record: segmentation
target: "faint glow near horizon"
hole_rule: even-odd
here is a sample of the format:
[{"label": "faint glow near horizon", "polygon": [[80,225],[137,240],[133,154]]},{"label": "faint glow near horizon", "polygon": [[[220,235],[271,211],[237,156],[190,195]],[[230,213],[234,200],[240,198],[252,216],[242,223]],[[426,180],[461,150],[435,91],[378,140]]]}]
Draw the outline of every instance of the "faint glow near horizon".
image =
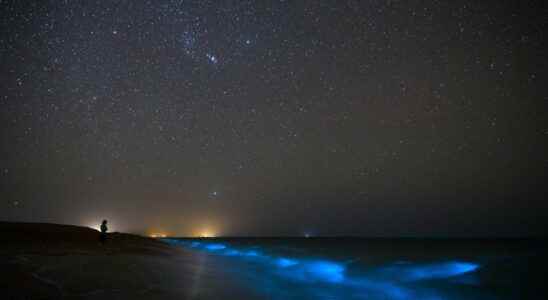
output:
[{"label": "faint glow near horizon", "polygon": [[209,222],[205,223],[207,224],[203,224],[196,226],[191,235],[194,237],[205,238],[211,238],[218,237],[219,235],[218,227],[216,224],[212,224]]},{"label": "faint glow near horizon", "polygon": [[153,233],[149,234],[149,237],[154,238],[166,238],[167,236],[167,234],[163,233]]},{"label": "faint glow near horizon", "polygon": [[92,229],[93,229],[97,231],[100,231],[100,225],[98,224],[96,225],[88,225],[84,226]]},{"label": "faint glow near horizon", "polygon": [[169,236],[172,236],[172,232],[169,232],[160,226],[151,226],[146,230],[145,235],[151,238],[165,238]]},{"label": "faint glow near horizon", "polygon": [[211,238],[216,237],[216,234],[212,231],[205,230],[205,231],[200,232],[198,235],[199,237],[206,238]]},{"label": "faint glow near horizon", "polygon": [[101,224],[103,220],[107,220],[107,228],[108,228],[107,232],[115,232],[119,230],[121,230],[119,225],[121,224],[119,222],[115,222],[109,221],[115,218],[111,218],[105,217],[107,218],[88,219],[81,222],[80,225],[86,227],[99,231],[101,231],[100,228]]}]

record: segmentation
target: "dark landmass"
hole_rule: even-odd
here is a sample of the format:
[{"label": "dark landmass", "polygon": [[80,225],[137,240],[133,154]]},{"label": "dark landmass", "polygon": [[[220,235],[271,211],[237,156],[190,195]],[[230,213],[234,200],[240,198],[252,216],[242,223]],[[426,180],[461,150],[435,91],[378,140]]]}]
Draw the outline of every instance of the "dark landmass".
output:
[{"label": "dark landmass", "polygon": [[[67,225],[36,223],[18,223],[0,222],[0,299],[170,299],[228,299],[235,295],[242,295],[243,291],[231,284],[221,271],[215,273],[214,268],[207,268],[207,272],[197,272],[197,261],[204,261],[202,254],[189,252],[166,244],[158,240],[124,233],[110,233],[106,244],[102,245],[99,240],[99,232],[89,228]],[[244,298],[253,298],[253,295],[245,295]]]}]

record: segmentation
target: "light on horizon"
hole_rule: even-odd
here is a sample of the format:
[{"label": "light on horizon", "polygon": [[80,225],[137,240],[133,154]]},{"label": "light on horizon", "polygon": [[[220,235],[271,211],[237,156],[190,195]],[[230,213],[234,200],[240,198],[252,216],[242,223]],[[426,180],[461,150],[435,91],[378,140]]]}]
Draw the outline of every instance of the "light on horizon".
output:
[{"label": "light on horizon", "polygon": [[155,238],[166,238],[167,236],[167,234],[163,233],[153,233],[148,235],[150,236],[148,237]]},{"label": "light on horizon", "polygon": [[97,214],[100,216],[89,216],[80,220],[79,225],[85,227],[98,231],[101,231],[100,227],[103,220],[107,220],[107,232],[115,232],[124,229],[120,227],[120,220],[119,220],[110,214],[107,213],[103,214]]},{"label": "light on horizon", "polygon": [[[93,229],[97,231],[101,231],[100,227],[101,223],[100,221],[98,222],[90,222],[87,224],[83,226]],[[107,223],[108,228],[108,232],[112,232],[112,229],[109,223]]]},{"label": "light on horizon", "polygon": [[97,231],[100,231],[100,226],[98,225],[87,225],[86,227],[93,229]]},{"label": "light on horizon", "polygon": [[199,234],[199,236],[202,238],[213,238],[217,236],[212,232],[208,231],[204,231]]}]

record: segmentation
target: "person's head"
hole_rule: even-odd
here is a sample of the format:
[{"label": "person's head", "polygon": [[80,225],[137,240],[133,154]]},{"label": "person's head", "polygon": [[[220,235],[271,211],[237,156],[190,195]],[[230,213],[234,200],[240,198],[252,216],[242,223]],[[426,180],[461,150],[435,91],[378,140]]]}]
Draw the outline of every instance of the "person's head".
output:
[{"label": "person's head", "polygon": [[102,224],[106,225],[107,224],[107,220],[103,220],[102,223]]}]

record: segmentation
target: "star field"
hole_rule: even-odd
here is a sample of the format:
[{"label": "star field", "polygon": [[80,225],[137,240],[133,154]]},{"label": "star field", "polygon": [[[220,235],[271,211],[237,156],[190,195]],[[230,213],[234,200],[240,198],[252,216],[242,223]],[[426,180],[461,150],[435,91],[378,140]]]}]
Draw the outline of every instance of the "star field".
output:
[{"label": "star field", "polygon": [[121,230],[142,232],[152,227],[187,235],[205,226],[229,235],[326,234],[404,235],[514,235],[542,233],[546,194],[543,182],[548,166],[548,106],[545,8],[543,2],[445,1],[129,1],[0,1],[0,95],[2,219],[85,224],[108,217]]}]

